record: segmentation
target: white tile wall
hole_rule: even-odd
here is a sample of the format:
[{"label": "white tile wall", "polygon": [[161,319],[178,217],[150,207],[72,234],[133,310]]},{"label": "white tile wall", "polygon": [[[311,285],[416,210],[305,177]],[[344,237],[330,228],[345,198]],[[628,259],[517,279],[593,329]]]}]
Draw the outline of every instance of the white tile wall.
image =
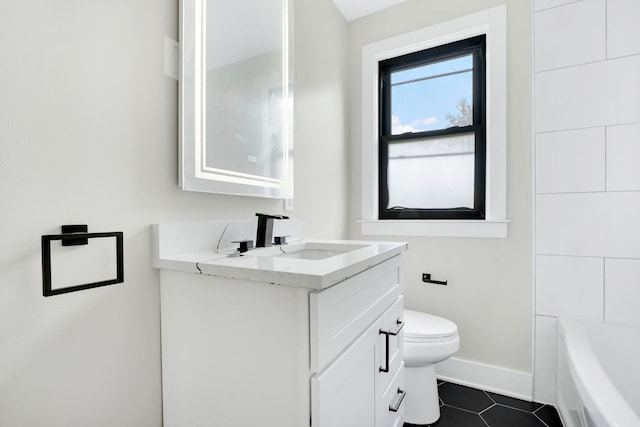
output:
[{"label": "white tile wall", "polygon": [[640,0],[534,0],[535,56],[536,210],[536,315],[534,397],[545,402],[555,398],[555,347],[551,345],[557,332],[555,318],[564,316],[640,326],[640,145],[640,22]]},{"label": "white tile wall", "polygon": [[640,192],[603,192],[595,193],[543,194],[536,196],[536,253],[541,254],[629,258],[640,258]]},{"label": "white tile wall", "polygon": [[[640,104],[638,100],[640,97],[640,65],[640,54],[606,61],[606,78],[605,82],[592,82],[592,86],[602,84],[606,89],[607,94],[606,101],[606,123],[610,125],[634,123],[640,122]],[[636,38],[640,38],[640,25],[636,30],[637,35]]]},{"label": "white tile wall", "polygon": [[534,0],[534,11],[539,11],[568,4],[580,2],[584,0]]},{"label": "white tile wall", "polygon": [[605,116],[605,106],[607,94],[604,83],[606,76],[606,66],[604,62],[588,64],[580,67],[572,67],[538,73],[535,76],[535,132],[544,132],[594,127],[606,125]]},{"label": "white tile wall", "polygon": [[605,321],[613,323],[640,326],[640,311],[638,305],[640,301],[640,260],[636,259],[606,259],[605,264],[605,280],[606,284],[605,297]]},{"label": "white tile wall", "polygon": [[605,191],[605,127],[595,128],[537,134],[536,139],[536,193],[551,193]]},{"label": "white tile wall", "polygon": [[606,170],[607,190],[612,191],[640,191],[640,123],[634,124],[608,127],[606,133],[607,146],[606,153]]},{"label": "white tile wall", "polygon": [[536,391],[535,400],[542,403],[555,404],[555,391],[557,342],[557,318],[537,315],[535,318],[535,345],[534,388]]},{"label": "white tile wall", "polygon": [[[604,60],[606,56],[606,27],[605,0],[585,0],[542,11],[536,14],[534,35],[535,39],[535,70],[540,71],[565,67],[580,64]],[[577,15],[581,19],[574,19]]]},{"label": "white tile wall", "polygon": [[578,66],[537,73],[535,79],[535,108],[536,132],[544,132],[640,122],[640,103],[636,102],[640,97],[640,55],[632,56]]},{"label": "white tile wall", "polygon": [[636,54],[640,54],[640,38],[638,35],[638,24],[640,21],[640,1],[636,0],[607,0],[607,54],[609,58]]},{"label": "white tile wall", "polygon": [[607,239],[607,231],[598,226],[607,218],[608,208],[598,203],[598,198],[601,194],[589,194],[536,195],[536,254],[547,254],[585,256],[601,256],[599,243]]},{"label": "white tile wall", "polygon": [[537,255],[536,260],[536,313],[542,315],[578,319],[603,320],[604,282],[604,262],[603,258],[556,256]]}]

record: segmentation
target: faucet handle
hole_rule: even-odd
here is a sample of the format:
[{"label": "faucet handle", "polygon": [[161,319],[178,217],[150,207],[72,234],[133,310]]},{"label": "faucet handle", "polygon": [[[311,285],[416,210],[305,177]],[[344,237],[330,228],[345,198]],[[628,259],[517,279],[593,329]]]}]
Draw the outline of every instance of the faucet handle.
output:
[{"label": "faucet handle", "polygon": [[286,240],[288,236],[275,236],[274,239],[274,244],[279,245],[283,245],[287,244]]},{"label": "faucet handle", "polygon": [[230,243],[237,243],[241,246],[238,247],[238,251],[241,253],[247,252],[248,250],[253,248],[253,240],[241,240],[237,241],[233,241]]}]

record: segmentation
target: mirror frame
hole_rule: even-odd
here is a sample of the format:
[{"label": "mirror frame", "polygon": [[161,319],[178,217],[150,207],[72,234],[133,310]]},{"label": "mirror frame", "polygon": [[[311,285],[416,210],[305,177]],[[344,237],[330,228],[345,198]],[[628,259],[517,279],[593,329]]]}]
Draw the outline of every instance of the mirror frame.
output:
[{"label": "mirror frame", "polygon": [[179,93],[179,186],[186,191],[217,193],[268,198],[293,199],[293,101],[292,18],[293,0],[281,0],[283,5],[283,25],[282,32],[283,54],[282,67],[283,73],[282,134],[283,140],[282,179],[276,179],[229,170],[209,168],[205,163],[207,146],[206,139],[206,0],[180,0],[180,68]]}]

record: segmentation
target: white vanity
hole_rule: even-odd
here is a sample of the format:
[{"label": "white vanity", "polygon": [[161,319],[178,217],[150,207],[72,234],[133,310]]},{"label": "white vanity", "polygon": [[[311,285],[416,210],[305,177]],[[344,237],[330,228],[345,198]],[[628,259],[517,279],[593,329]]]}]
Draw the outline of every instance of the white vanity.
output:
[{"label": "white vanity", "polygon": [[[402,337],[403,293],[400,263],[402,254],[407,248],[406,243],[355,241],[299,241],[280,246],[250,250],[240,257],[229,257],[215,246],[223,240],[220,234],[231,233],[228,225],[208,223],[200,225],[172,224],[154,226],[155,266],[161,270],[162,370],[164,427],[228,426],[311,427],[397,427],[403,424],[403,389]],[[251,229],[251,223],[239,224],[234,232]],[[189,233],[193,234],[194,245],[189,246]],[[212,243],[206,251],[206,235]]]}]

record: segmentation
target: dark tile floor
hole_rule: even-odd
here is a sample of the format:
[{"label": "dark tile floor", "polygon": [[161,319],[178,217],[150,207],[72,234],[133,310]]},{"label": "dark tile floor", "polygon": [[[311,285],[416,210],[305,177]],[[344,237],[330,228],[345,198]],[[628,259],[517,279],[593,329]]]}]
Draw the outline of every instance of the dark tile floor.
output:
[{"label": "dark tile floor", "polygon": [[[428,426],[436,427],[563,427],[555,408],[549,405],[521,400],[452,383],[440,381],[438,386],[441,403],[441,418],[435,423]],[[416,427],[414,424],[405,423],[404,427]]]}]

